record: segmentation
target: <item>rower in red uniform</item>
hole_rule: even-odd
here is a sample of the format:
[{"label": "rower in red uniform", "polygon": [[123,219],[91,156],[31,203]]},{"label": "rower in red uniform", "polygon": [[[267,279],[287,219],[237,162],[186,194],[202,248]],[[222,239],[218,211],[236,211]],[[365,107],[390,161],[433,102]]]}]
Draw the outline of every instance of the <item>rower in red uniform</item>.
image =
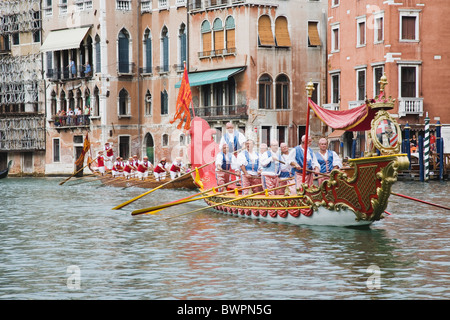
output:
[{"label": "rower in red uniform", "polygon": [[98,166],[98,170],[102,176],[105,172],[105,159],[103,155],[103,151],[99,151],[98,153],[97,162]]},{"label": "rower in red uniform", "polygon": [[156,166],[155,165],[154,171],[154,175],[157,181],[164,180],[166,176],[167,172],[168,174],[169,172],[166,167],[167,166],[166,159],[164,156]]},{"label": "rower in red uniform", "polygon": [[182,170],[184,170],[184,165],[181,157],[177,157],[173,163],[172,164],[169,171],[170,171],[170,175],[172,180],[178,178],[176,177],[180,177],[182,173]]},{"label": "rower in red uniform", "polygon": [[105,160],[105,165],[108,170],[112,170],[113,164],[113,159],[114,155],[112,147],[112,143],[106,142],[104,148],[106,153]]},{"label": "rower in red uniform", "polygon": [[148,171],[153,169],[153,168],[152,164],[148,161],[148,157],[146,156],[144,156],[142,161],[139,162],[137,170],[138,178],[141,180],[143,180],[147,178],[148,176]]},{"label": "rower in red uniform", "polygon": [[132,167],[133,158],[131,157],[130,156],[127,162],[125,162],[123,172],[126,179],[129,179],[131,177]]},{"label": "rower in red uniform", "polygon": [[116,160],[113,165],[112,170],[112,176],[114,177],[118,177],[123,175],[123,162],[121,161],[121,157],[117,157]]}]

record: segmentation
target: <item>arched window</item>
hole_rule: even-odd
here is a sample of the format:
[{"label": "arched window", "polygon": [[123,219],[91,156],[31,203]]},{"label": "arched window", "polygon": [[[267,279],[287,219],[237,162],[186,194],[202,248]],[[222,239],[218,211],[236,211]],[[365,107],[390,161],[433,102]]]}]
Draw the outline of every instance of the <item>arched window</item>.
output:
[{"label": "arched window", "polygon": [[179,55],[179,65],[181,65],[182,69],[184,66],[184,62],[186,62],[187,56],[187,44],[186,25],[183,23],[182,23],[179,30],[179,46],[180,50]]},{"label": "arched window", "polygon": [[144,50],[144,73],[152,73],[152,44],[151,33],[150,29],[146,28],[144,34],[144,38],[143,42],[144,42],[143,46]]},{"label": "arched window", "polygon": [[152,113],[152,96],[149,90],[147,90],[145,97],[145,115],[151,115]]},{"label": "arched window", "polygon": [[276,88],[275,92],[276,98],[276,109],[289,109],[289,80],[286,75],[279,75],[276,79]]},{"label": "arched window", "polygon": [[118,108],[118,112],[119,116],[121,116],[128,115],[128,111],[129,95],[126,89],[122,89],[119,93],[119,97],[118,102],[119,104]]},{"label": "arched window", "polygon": [[235,35],[235,21],[233,17],[229,16],[226,20],[225,24],[226,34],[226,45],[227,53],[231,53],[236,52]]},{"label": "arched window", "polygon": [[95,70],[97,73],[101,73],[101,50],[100,37],[97,35],[96,34],[95,41]]},{"label": "arched window", "polygon": [[267,74],[263,74],[259,79],[259,108],[262,109],[271,109],[271,102],[272,82],[272,78]]},{"label": "arched window", "polygon": [[152,135],[149,133],[148,132],[145,136],[144,140],[145,142],[145,147],[146,149],[144,154],[146,154],[150,162],[153,164],[154,160],[154,141]]},{"label": "arched window", "polygon": [[62,90],[60,94],[60,110],[64,110],[63,111],[67,112],[67,105],[66,94],[64,90]]},{"label": "arched window", "polygon": [[165,25],[162,29],[161,34],[161,42],[162,62],[161,60],[162,66],[161,71],[164,72],[168,72],[169,70],[169,37],[168,30],[166,26]]},{"label": "arched window", "polygon": [[50,98],[51,104],[51,115],[56,115],[57,111],[57,105],[56,92],[53,90],[52,90]]},{"label": "arched window", "polygon": [[93,116],[99,116],[100,114],[100,103],[99,90],[97,86],[95,86],[94,91],[94,100]]},{"label": "arched window", "polygon": [[266,15],[263,15],[259,18],[258,23],[258,45],[261,46],[273,46],[276,44],[275,43],[272,31],[271,21],[270,17]]},{"label": "arched window", "polygon": [[119,73],[129,73],[130,71],[130,64],[129,59],[130,55],[129,48],[129,33],[124,29],[123,29],[119,32],[118,43],[118,67]]},{"label": "arched window", "polygon": [[214,20],[213,26],[214,36],[214,47],[215,53],[216,55],[221,54],[223,53],[224,45],[224,30],[222,21],[219,17]]},{"label": "arched window", "polygon": [[164,89],[165,90],[161,92],[161,115],[167,115],[168,113],[168,94],[166,90]]},{"label": "arched window", "polygon": [[205,20],[202,24],[201,26],[202,40],[202,55],[200,56],[210,56],[210,55],[212,48],[212,44],[211,39],[212,41],[211,32],[211,27],[209,21]]},{"label": "arched window", "polygon": [[276,45],[282,47],[290,47],[291,43],[288,29],[288,25],[286,17],[282,16],[281,16],[276,19],[275,24],[275,31]]}]

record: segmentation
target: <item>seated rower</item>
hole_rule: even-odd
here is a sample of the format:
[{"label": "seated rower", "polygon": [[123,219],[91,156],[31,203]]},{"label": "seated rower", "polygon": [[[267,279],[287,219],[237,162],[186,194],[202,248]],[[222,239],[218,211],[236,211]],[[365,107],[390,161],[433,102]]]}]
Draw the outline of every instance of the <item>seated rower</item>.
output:
[{"label": "seated rower", "polygon": [[164,180],[166,178],[166,174],[170,172],[168,171],[167,167],[168,165],[164,156],[160,161],[155,167],[153,171],[155,178],[158,181]]},{"label": "seated rower", "polygon": [[246,188],[251,186],[261,184],[261,178],[258,173],[259,161],[259,157],[257,153],[253,150],[254,146],[254,141],[250,139],[245,142],[245,150],[241,151],[238,155],[237,160],[239,166],[241,170],[241,180],[243,189],[241,194],[246,195],[250,193],[250,188],[254,192],[262,191],[262,187]]},{"label": "seated rower", "polygon": [[119,155],[117,158],[116,156],[116,160],[113,165],[112,170],[112,177],[118,177],[123,175],[123,168],[121,158]]},{"label": "seated rower", "polygon": [[[215,166],[216,166],[215,170],[217,185],[220,186],[227,183],[231,181],[231,174],[232,174],[231,170],[237,169],[237,160],[234,154],[230,153],[228,144],[222,144],[222,151],[217,154],[215,161]],[[219,188],[219,191],[223,191],[223,188]]]},{"label": "seated rower", "polygon": [[98,154],[97,160],[98,168],[99,173],[103,176],[105,173],[105,158],[103,154],[103,151],[99,151]]},{"label": "seated rower", "polygon": [[316,154],[317,160],[320,166],[320,173],[327,174],[327,176],[323,175],[319,177],[318,181],[319,187],[322,183],[322,182],[329,179],[328,175],[333,169],[337,169],[342,168],[342,161],[335,151],[331,151],[333,150],[328,150],[328,140],[325,138],[321,138],[319,141],[319,150]]},{"label": "seated rower", "polygon": [[[294,182],[291,165],[289,163],[289,149],[286,143],[281,143],[280,146],[280,150],[278,156],[280,164],[279,181],[279,186],[284,186],[290,184]],[[276,190],[276,194],[281,195],[285,194],[285,189],[281,188],[281,189]]]},{"label": "seated rower", "polygon": [[[301,144],[292,149],[289,154],[289,162],[293,169],[295,178],[296,188],[300,188],[302,184],[303,172],[304,151],[306,138],[302,135]],[[312,149],[308,147],[307,151],[307,165],[306,167],[307,171],[305,174],[305,183],[309,186],[313,185],[314,177],[313,173],[320,173],[319,165]],[[308,146],[310,145],[312,141],[311,137],[309,137],[308,142]]]},{"label": "seated rower", "polygon": [[123,173],[125,178],[129,180],[132,175],[132,171],[133,157],[129,157],[128,162],[127,160],[124,164]]},{"label": "seated rower", "polygon": [[176,179],[176,178],[181,176],[182,172],[184,172],[184,164],[181,157],[177,157],[173,163],[172,164],[169,171],[170,171],[170,175],[172,180]]},{"label": "seated rower", "polygon": [[[279,179],[280,164],[277,153],[278,153],[278,141],[272,140],[270,144],[270,149],[265,152],[261,155],[260,162],[262,170],[261,174],[263,187],[265,189],[272,189],[278,187]],[[276,190],[272,190],[267,193],[270,195],[275,195]]]},{"label": "seated rower", "polygon": [[137,170],[138,178],[141,180],[147,179],[148,177],[148,171],[153,169],[153,168],[152,164],[148,161],[148,157],[146,156],[144,156],[142,161],[139,161],[138,167]]}]

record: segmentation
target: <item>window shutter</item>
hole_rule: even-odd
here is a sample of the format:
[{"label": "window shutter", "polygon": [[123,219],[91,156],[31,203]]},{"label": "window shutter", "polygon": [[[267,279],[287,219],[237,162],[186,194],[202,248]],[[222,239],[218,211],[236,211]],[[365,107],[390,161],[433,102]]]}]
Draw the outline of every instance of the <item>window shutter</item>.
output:
[{"label": "window shutter", "polygon": [[222,30],[220,31],[215,31],[214,34],[214,49],[221,52],[224,48],[224,31]]},{"label": "window shutter", "polygon": [[226,31],[227,33],[227,49],[234,48],[236,47],[235,42],[235,29],[231,29]]},{"label": "window shutter", "polygon": [[312,46],[320,46],[321,44],[321,43],[318,31],[318,23],[316,22],[308,22],[308,29],[309,45]]},{"label": "window shutter", "polygon": [[202,34],[203,42],[203,52],[207,54],[211,51],[211,32],[207,32]]},{"label": "window shutter", "polygon": [[416,38],[415,33],[415,28],[416,18],[414,17],[402,17],[402,39],[413,40],[417,39]]},{"label": "window shutter", "polygon": [[266,15],[259,17],[258,26],[258,28],[259,44],[263,46],[274,46],[275,44],[271,28],[271,23],[270,18]]},{"label": "window shutter", "polygon": [[275,34],[277,46],[288,47],[292,46],[291,45],[290,37],[289,35],[287,21],[285,17],[280,17],[276,19],[275,26]]}]

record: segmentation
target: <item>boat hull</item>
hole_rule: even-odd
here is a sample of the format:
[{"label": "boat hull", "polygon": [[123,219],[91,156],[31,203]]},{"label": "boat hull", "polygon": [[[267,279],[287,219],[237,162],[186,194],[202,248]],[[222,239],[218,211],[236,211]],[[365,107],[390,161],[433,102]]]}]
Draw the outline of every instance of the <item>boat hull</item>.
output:
[{"label": "boat hull", "polygon": [[138,179],[126,179],[122,177],[116,178],[107,175],[103,177],[100,177],[100,181],[106,186],[119,187],[125,188],[126,187],[136,187],[148,189],[152,189],[160,186],[166,184],[160,189],[195,189],[199,187],[193,183],[192,176],[188,175],[184,177],[181,177],[175,181],[168,183],[171,179],[165,179],[161,181],[155,181],[154,179],[150,178],[143,181]]},{"label": "boat hull", "polygon": [[278,195],[274,196],[261,194],[247,196],[231,191],[226,194],[218,194],[210,193],[205,200],[209,207],[218,212],[226,214],[251,218],[272,222],[288,223],[296,225],[312,225],[352,227],[367,226],[383,218],[391,191],[391,186],[397,179],[398,170],[409,164],[406,155],[394,155],[355,159],[351,161],[349,170],[344,171],[338,170],[333,170],[328,179],[319,186],[313,186],[309,187],[305,185],[297,190],[297,194],[291,195],[288,187],[285,191],[285,195]]}]

